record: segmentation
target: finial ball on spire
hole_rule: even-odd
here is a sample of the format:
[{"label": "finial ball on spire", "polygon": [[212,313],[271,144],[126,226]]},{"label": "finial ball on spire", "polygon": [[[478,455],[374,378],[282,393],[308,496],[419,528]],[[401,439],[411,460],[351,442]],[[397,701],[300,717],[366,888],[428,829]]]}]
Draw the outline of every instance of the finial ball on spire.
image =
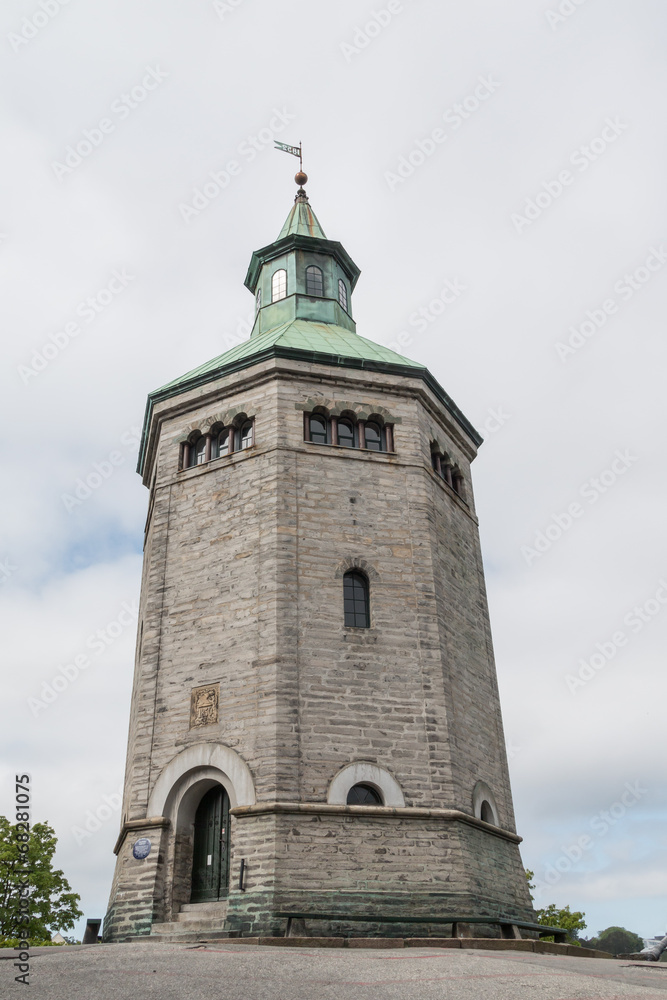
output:
[{"label": "finial ball on spire", "polygon": [[294,178],[297,185],[302,186],[306,184],[308,180],[308,177],[306,173],[302,171],[298,171]]}]

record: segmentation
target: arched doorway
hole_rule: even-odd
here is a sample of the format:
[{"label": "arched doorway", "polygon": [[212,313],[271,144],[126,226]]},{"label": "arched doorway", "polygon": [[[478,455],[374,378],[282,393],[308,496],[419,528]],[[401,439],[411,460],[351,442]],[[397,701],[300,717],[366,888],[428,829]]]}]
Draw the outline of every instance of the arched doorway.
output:
[{"label": "arched doorway", "polygon": [[195,814],[191,895],[190,901],[194,903],[218,900],[227,896],[229,884],[229,797],[222,785],[216,785],[203,795]]}]

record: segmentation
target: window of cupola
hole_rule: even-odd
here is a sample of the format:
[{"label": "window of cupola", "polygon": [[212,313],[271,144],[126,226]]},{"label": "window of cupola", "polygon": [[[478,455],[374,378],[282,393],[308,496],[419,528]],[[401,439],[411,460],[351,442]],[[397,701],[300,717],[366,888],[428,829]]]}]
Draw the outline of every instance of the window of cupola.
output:
[{"label": "window of cupola", "polygon": [[287,273],[285,269],[280,269],[273,273],[271,285],[272,291],[272,303],[282,299],[284,299],[287,295]]},{"label": "window of cupola", "polygon": [[311,265],[306,268],[305,276],[306,278],[306,294],[316,296],[323,296],[323,273],[321,269],[315,265]]}]

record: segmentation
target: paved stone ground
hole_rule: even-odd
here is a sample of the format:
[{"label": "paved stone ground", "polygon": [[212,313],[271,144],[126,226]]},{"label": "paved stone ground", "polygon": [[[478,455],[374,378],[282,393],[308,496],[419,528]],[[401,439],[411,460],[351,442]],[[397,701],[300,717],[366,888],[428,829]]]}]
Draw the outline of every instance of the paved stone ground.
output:
[{"label": "paved stone ground", "polygon": [[[591,998],[622,1000],[662,997],[667,990],[667,966],[635,963],[538,955],[511,952],[447,951],[426,948],[337,950],[257,946],[223,942],[204,946],[192,946],[145,943],[35,949],[31,957],[30,996],[52,1000],[141,1000],[154,997],[163,1000],[347,1000],[523,1000],[587,1000]],[[14,982],[13,953],[0,949],[0,998],[22,995],[23,986]]]}]

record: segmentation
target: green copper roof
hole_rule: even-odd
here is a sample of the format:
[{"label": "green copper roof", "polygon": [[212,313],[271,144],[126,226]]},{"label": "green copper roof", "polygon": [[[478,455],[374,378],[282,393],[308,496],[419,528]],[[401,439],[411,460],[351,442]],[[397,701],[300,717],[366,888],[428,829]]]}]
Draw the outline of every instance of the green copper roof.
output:
[{"label": "green copper roof", "polygon": [[322,239],[326,239],[325,234],[307,199],[304,192],[303,196],[298,195],[277,239],[279,240],[290,235],[297,235],[308,236]]},{"label": "green copper roof", "polygon": [[262,353],[269,348],[278,347],[299,351],[309,354],[329,355],[334,363],[337,358],[393,364],[419,369],[425,367],[340,326],[297,319],[257,335],[157,390],[160,394],[180,387],[185,388],[189,382],[195,381],[220,369]]}]

